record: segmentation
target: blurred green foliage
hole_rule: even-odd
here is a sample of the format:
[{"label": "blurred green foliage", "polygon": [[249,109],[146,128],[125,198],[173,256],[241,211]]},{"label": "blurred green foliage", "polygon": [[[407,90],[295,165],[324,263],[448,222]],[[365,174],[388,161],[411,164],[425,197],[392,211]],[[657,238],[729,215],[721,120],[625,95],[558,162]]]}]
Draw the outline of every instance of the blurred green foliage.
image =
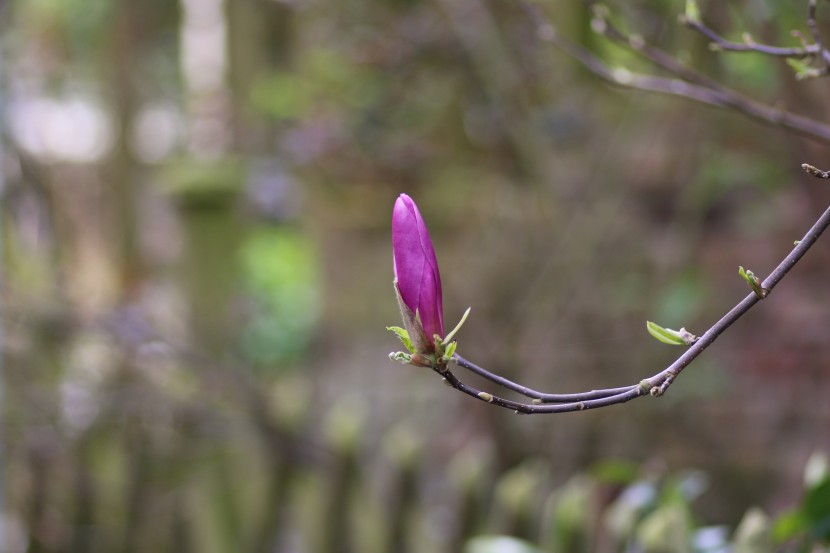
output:
[{"label": "blurred green foliage", "polygon": [[[642,474],[636,466],[624,462],[606,461],[588,473],[574,477],[551,495],[551,506],[542,525],[548,528],[541,550],[533,542],[506,536],[480,536],[469,541],[465,552],[474,553],[514,551],[518,553],[544,551],[551,553],[576,553],[594,551],[665,553],[770,553],[774,551],[823,551],[830,543],[830,475],[827,470],[828,456],[816,452],[806,467],[805,486],[800,503],[796,508],[775,518],[770,518],[757,508],[749,509],[734,530],[724,525],[713,526],[701,523],[695,515],[695,501],[710,485],[700,471],[691,471],[674,475]],[[717,488],[706,493],[717,493]],[[613,490],[610,502],[608,492]]]},{"label": "blurred green foliage", "polygon": [[320,313],[321,290],[318,256],[313,243],[307,235],[294,229],[274,227],[261,227],[247,236],[241,252],[243,269],[247,278],[255,309],[243,338],[243,344],[252,362],[258,365],[283,366],[295,363],[303,358],[313,337],[312,329],[316,326]]},{"label": "blurred green foliage", "polygon": [[251,100],[254,107],[277,120],[302,120],[332,110],[344,111],[359,114],[375,103],[382,84],[380,76],[362,64],[355,63],[353,59],[337,51],[320,47],[303,51],[302,56],[295,60],[293,70],[262,76],[251,90]]},{"label": "blurred green foliage", "polygon": [[76,61],[81,61],[82,57],[95,52],[95,48],[106,31],[107,18],[111,15],[114,5],[111,0],[33,0],[21,3],[16,14],[22,24],[22,30],[31,32],[36,31],[43,33],[52,34],[52,39],[61,42]]},{"label": "blurred green foliage", "polygon": [[773,534],[778,541],[794,541],[805,544],[803,549],[807,550],[807,544],[814,543],[830,544],[830,459],[825,455],[816,452],[809,460],[806,468],[804,481],[806,490],[800,505],[779,517],[775,522]]}]

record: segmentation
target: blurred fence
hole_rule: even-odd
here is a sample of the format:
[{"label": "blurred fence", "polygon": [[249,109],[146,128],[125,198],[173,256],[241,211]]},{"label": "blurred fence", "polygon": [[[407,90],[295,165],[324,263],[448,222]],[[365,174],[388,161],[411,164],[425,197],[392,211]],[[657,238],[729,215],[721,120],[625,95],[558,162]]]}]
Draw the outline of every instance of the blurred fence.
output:
[{"label": "blurred fence", "polygon": [[[210,360],[182,354],[155,340],[129,346],[137,323],[126,316],[68,339],[54,322],[43,321],[27,358],[11,365],[6,411],[8,504],[5,522],[10,541],[6,551],[52,552],[143,551],[372,553],[513,551],[496,542],[468,541],[474,536],[500,534],[518,537],[552,552],[610,551],[723,551],[731,534],[726,528],[701,528],[689,505],[705,489],[705,478],[697,472],[667,476],[657,467],[643,469],[624,463],[606,462],[561,484],[550,481],[551,468],[545,459],[530,459],[504,472],[495,470],[493,448],[481,443],[469,444],[446,459],[437,459],[410,427],[398,425],[375,436],[361,407],[345,402],[326,407],[316,402],[302,378],[284,378],[267,387],[236,367],[223,367]],[[771,552],[769,519],[752,510],[733,536],[735,551]],[[108,371],[73,374],[73,361],[81,357],[88,368],[108,366]],[[829,483],[826,459],[812,468],[814,480]]]},{"label": "blurred fence", "polygon": [[[105,356],[116,368],[105,375],[72,376],[71,355],[14,364],[10,377],[7,465],[9,505],[6,523],[12,534],[9,551],[379,551],[459,551],[465,539],[487,529],[534,539],[539,535],[541,504],[548,491],[543,463],[526,464],[498,478],[493,474],[486,448],[462,451],[445,465],[432,463],[417,436],[400,426],[379,437],[368,435],[361,409],[344,404],[321,410],[299,380],[283,381],[266,390],[237,371],[171,355],[158,344],[124,354],[108,334],[90,333],[74,355]],[[61,339],[55,328],[43,326],[43,341]],[[62,351],[55,343],[37,348],[43,352]]]}]

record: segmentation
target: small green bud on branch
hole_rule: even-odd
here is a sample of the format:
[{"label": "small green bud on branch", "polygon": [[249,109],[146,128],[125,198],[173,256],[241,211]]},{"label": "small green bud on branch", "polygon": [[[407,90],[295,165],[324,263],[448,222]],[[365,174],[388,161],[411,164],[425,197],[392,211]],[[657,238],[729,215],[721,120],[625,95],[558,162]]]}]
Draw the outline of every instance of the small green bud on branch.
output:
[{"label": "small green bud on branch", "polygon": [[746,270],[741,266],[739,266],[739,275],[745,280],[756,295],[763,300],[768,294],[770,291],[762,287],[760,279],[750,270]]},{"label": "small green bud on branch", "polygon": [[699,338],[684,328],[676,330],[665,328],[650,321],[646,322],[648,332],[659,341],[671,345],[693,345]]}]

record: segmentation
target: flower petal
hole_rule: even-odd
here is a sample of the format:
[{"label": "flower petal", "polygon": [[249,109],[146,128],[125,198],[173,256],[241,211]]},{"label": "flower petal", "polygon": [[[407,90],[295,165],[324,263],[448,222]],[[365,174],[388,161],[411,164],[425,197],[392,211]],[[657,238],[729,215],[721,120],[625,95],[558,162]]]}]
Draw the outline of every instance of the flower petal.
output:
[{"label": "flower petal", "polygon": [[402,300],[411,311],[418,314],[427,336],[431,339],[433,334],[443,335],[442,293],[440,275],[433,245],[426,226],[416,205],[407,195],[401,194],[394,205],[392,225],[393,259],[395,275]]}]

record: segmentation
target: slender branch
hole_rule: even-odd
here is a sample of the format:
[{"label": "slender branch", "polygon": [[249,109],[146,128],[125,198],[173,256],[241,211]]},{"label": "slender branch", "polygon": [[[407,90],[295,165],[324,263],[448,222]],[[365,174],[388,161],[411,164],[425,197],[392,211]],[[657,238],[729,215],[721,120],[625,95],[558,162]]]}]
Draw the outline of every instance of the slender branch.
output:
[{"label": "slender branch", "polygon": [[[662,396],[680,373],[719,337],[727,329],[763,298],[754,292],[749,294],[713,325],[686,351],[665,369],[637,384],[616,388],[572,394],[546,394],[526,387],[484,369],[457,355],[451,359],[454,363],[507,389],[534,399],[530,404],[506,399],[478,389],[461,381],[444,365],[433,368],[449,386],[479,400],[521,413],[559,413],[599,408],[623,403],[644,395]],[[766,292],[764,299],[800,260],[830,225],[830,208],[829,206],[792,250],[760,285]],[[830,172],[821,171],[805,163],[805,171],[821,178],[830,178]]]},{"label": "slender branch", "polygon": [[639,35],[627,35],[612,24],[607,18],[606,10],[597,8],[594,11],[595,17],[591,25],[594,31],[619,44],[629,48],[634,52],[653,64],[691,83],[715,90],[722,91],[724,87],[716,81],[683,64],[674,56],[664,51],[650,45]]},{"label": "slender branch", "polygon": [[817,22],[816,18],[817,0],[809,0],[808,5],[808,9],[807,24],[816,46],[818,47],[824,62],[829,69],[830,67],[830,52],[824,45],[823,41]]},{"label": "slender branch", "polygon": [[461,381],[448,369],[433,369],[443,377],[445,382],[450,386],[470,396],[491,404],[525,414],[558,413],[587,410],[615,405],[629,401],[647,393],[646,389],[642,386],[634,386],[621,393],[602,398],[554,404],[529,404],[505,399],[487,392],[479,390]]},{"label": "slender branch", "polygon": [[[761,293],[751,292],[705,332],[702,336],[671,364],[660,372],[633,385],[576,393],[544,393],[522,385],[485,369],[457,355],[453,355],[452,362],[495,384],[532,399],[531,403],[509,400],[464,383],[442,362],[432,368],[449,386],[479,400],[521,413],[558,413],[599,408],[623,403],[647,394],[657,397],[663,395],[681,372],[735,322],[748,312],[755,304],[764,299],[813,245],[830,224],[829,206],[804,237],[760,285]],[[608,22],[601,11],[595,12],[594,29],[612,40],[623,43],[655,65],[679,77],[675,79],[633,73],[625,69],[614,69],[585,49],[561,37],[537,6],[526,0],[516,0],[536,27],[536,34],[542,40],[552,44],[581,63],[594,74],[613,84],[630,88],[680,96],[718,107],[733,109],[763,122],[785,128],[825,142],[830,142],[830,127],[794,113],[779,110],[751,99],[682,64],[673,56],[648,44],[638,35],[627,36]],[[720,49],[735,51],[753,51],[769,55],[794,58],[820,55],[827,66],[821,74],[826,74],[830,68],[830,53],[824,46],[815,21],[816,0],[808,0],[808,22],[815,44],[810,44],[802,37],[803,48],[782,48],[754,43],[749,37],[741,44],[727,41],[698,21],[685,17],[681,21],[710,38]],[[830,178],[830,173],[804,163],[803,169],[815,177]]]},{"label": "slender branch", "polygon": [[578,393],[564,394],[553,394],[540,392],[517,383],[489,371],[456,354],[452,359],[455,364],[505,388],[536,400],[540,403],[564,403],[605,398],[627,392],[637,386],[629,386]]},{"label": "slender branch", "polygon": [[[785,128],[810,138],[830,144],[830,126],[800,115],[761,103],[723,86],[672,59],[670,55],[645,43],[641,37],[626,37],[625,41],[634,51],[643,55],[656,64],[681,78],[675,79],[634,73],[626,69],[614,69],[585,49],[561,36],[536,5],[524,0],[517,1],[536,28],[538,39],[548,42],[578,61],[595,75],[612,84],[628,88],[682,97],[717,107],[735,110],[764,123]],[[612,32],[614,28],[609,26],[604,29],[600,27],[600,32]]]},{"label": "slender branch", "polygon": [[738,52],[754,52],[776,57],[795,58],[801,58],[814,56],[824,51],[823,47],[818,40],[815,44],[805,44],[801,47],[780,47],[756,43],[748,34],[744,34],[744,43],[733,42],[723,38],[701,21],[684,15],[679,18],[680,23],[698,32],[711,40],[715,50]]},{"label": "slender branch", "polygon": [[700,33],[712,41],[712,46],[714,50],[737,52],[754,52],[776,57],[793,58],[800,58],[820,56],[826,67],[818,75],[827,75],[830,68],[830,52],[824,44],[817,23],[816,16],[817,0],[808,0],[807,24],[814,42],[810,44],[795,30],[793,34],[802,38],[802,47],[780,47],[756,43],[747,32],[744,36],[744,43],[728,41],[706,25],[699,19],[682,15],[679,19],[680,23]]}]

